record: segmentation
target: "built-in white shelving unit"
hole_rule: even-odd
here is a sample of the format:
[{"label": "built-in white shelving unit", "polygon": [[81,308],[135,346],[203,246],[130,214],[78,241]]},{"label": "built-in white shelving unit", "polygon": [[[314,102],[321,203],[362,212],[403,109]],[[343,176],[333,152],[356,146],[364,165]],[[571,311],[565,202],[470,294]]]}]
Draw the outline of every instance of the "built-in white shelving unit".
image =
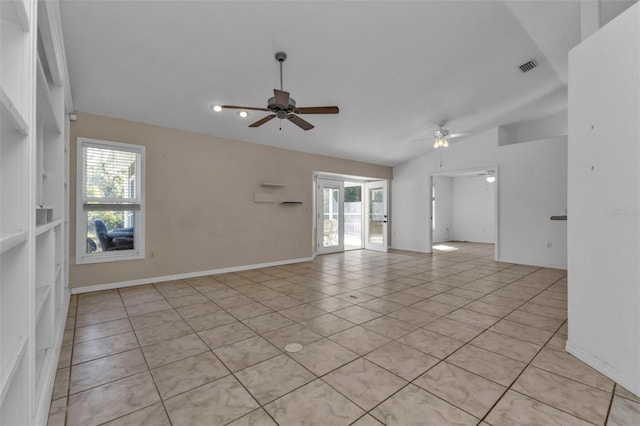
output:
[{"label": "built-in white shelving unit", "polygon": [[[0,425],[40,425],[46,423],[70,296],[68,285],[68,133],[67,113],[71,111],[66,63],[61,35],[59,5],[57,1],[31,0],[1,0],[0,5],[0,116],[1,120],[0,159]],[[36,224],[36,208],[47,214]]]}]

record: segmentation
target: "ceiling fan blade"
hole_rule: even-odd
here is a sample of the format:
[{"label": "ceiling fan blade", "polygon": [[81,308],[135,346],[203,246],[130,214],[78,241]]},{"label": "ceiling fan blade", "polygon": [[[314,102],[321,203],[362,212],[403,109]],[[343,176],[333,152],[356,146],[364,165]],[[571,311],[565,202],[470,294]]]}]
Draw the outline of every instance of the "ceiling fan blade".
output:
[{"label": "ceiling fan blade", "polygon": [[455,138],[463,137],[468,136],[473,134],[473,132],[461,132],[457,133],[449,134],[447,137],[448,139]]},{"label": "ceiling fan blade", "polygon": [[290,95],[289,92],[283,91],[276,89],[274,89],[275,102],[277,106],[281,108],[286,109],[289,107],[289,99]]},{"label": "ceiling fan blade", "polygon": [[336,106],[320,106],[318,107],[304,107],[296,108],[296,113],[301,114],[338,114],[340,109]]},{"label": "ceiling fan blade", "polygon": [[315,127],[312,124],[297,116],[292,114],[291,113],[288,117],[288,121],[289,120],[301,128],[306,131]]},{"label": "ceiling fan blade", "polygon": [[234,109],[247,110],[266,111],[270,111],[270,110],[266,108],[250,107],[239,106],[229,105],[221,105],[221,108],[226,109]]},{"label": "ceiling fan blade", "polygon": [[249,125],[248,127],[258,127],[266,123],[276,117],[276,116],[277,115],[273,114],[265,117]]}]

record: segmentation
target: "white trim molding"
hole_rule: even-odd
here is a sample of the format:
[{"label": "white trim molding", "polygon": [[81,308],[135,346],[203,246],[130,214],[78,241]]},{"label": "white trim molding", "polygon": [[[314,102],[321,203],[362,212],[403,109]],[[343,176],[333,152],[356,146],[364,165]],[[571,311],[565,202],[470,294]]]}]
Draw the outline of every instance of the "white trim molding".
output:
[{"label": "white trim molding", "polygon": [[80,294],[90,292],[108,290],[127,287],[164,282],[169,281],[194,278],[211,275],[218,275],[227,273],[238,272],[256,269],[307,262],[315,260],[316,254],[309,257],[283,260],[258,264],[245,265],[186,273],[145,278],[134,280],[117,282],[72,288],[72,294]]},{"label": "white trim molding", "polygon": [[[76,167],[77,174],[76,183],[76,264],[82,264],[145,259],[145,227],[146,219],[145,198],[146,146],[140,145],[81,137],[78,137],[76,142],[77,146]],[[136,182],[136,195],[133,199],[98,197],[88,197],[84,194],[86,174],[86,160],[83,147],[97,148],[101,149],[134,153],[138,156],[139,166],[135,174]],[[87,230],[86,211],[92,207],[98,211],[111,209],[121,211],[128,209],[137,212],[134,217],[134,239],[135,245],[134,249],[107,251],[103,252],[87,253]],[[100,204],[87,204],[91,201],[96,202],[102,200]],[[118,200],[124,201],[117,204],[110,204]]]},{"label": "white trim molding", "polygon": [[614,381],[636,395],[640,395],[640,378],[635,377],[631,377],[613,366],[591,354],[582,348],[574,344],[567,340],[565,350],[569,353]]}]

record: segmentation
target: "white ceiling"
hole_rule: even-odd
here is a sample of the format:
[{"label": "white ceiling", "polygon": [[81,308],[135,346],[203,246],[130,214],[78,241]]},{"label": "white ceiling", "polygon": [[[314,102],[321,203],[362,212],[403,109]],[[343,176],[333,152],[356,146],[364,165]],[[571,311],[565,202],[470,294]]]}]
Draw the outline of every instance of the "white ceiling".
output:
[{"label": "white ceiling", "polygon": [[[393,165],[431,150],[430,138],[438,121],[448,120],[447,128],[453,132],[478,131],[528,118],[544,115],[566,108],[567,52],[580,41],[580,1],[357,1],[254,1],[61,1],[65,41],[75,110],[279,147],[388,165]],[[266,114],[254,110],[247,119],[240,119],[233,110],[212,113],[210,104],[227,104],[264,107],[279,83],[279,68],[273,56],[276,51],[284,51],[289,55],[284,65],[284,87],[301,106],[339,105],[340,115],[304,115],[316,128],[306,132],[288,122],[272,121],[259,128],[246,127]],[[524,75],[517,67],[533,57],[541,66]],[[614,9],[631,2],[616,2]],[[616,15],[609,10],[601,16]]]}]

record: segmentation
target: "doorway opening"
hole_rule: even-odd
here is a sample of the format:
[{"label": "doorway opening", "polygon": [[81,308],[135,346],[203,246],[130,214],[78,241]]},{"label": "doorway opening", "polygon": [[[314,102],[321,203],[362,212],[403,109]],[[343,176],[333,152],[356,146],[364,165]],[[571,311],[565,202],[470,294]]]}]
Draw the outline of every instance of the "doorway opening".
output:
[{"label": "doorway opening", "polygon": [[316,183],[315,226],[317,233],[317,250],[318,254],[341,252],[349,250],[368,249],[386,252],[388,248],[388,237],[387,233],[388,223],[387,182],[363,177],[341,175],[326,173],[316,173],[315,179]]},{"label": "doorway opening", "polygon": [[345,244],[344,251],[362,249],[364,246],[364,235],[363,231],[364,215],[363,203],[364,205],[363,192],[363,184],[356,182],[350,182],[344,181],[344,188],[345,193],[344,200],[344,238]]},{"label": "doorway opening", "polygon": [[429,184],[431,188],[431,214],[429,232],[429,241],[432,251],[456,251],[454,246],[446,243],[463,242],[492,244],[494,248],[495,259],[498,260],[499,246],[498,219],[498,186],[499,182],[497,165],[492,167],[454,171],[434,174],[429,177]]}]

